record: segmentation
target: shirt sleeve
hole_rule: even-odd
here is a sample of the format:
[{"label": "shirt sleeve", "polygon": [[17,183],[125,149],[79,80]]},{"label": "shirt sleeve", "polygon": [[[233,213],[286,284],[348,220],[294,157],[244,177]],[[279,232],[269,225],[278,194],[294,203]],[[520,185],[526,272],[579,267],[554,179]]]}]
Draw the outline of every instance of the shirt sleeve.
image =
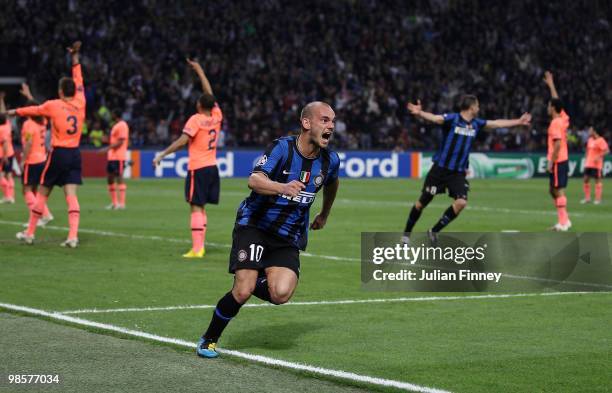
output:
[{"label": "shirt sleeve", "polygon": [[326,186],[334,183],[338,178],[339,177],[340,159],[337,153],[335,152],[331,152],[330,157],[330,165],[328,174],[324,184]]},{"label": "shirt sleeve", "polygon": [[446,125],[449,124],[457,118],[457,114],[455,113],[446,113],[442,115],[444,120],[444,124]]},{"label": "shirt sleeve", "polygon": [[184,133],[191,137],[195,137],[195,136],[199,130],[199,127],[197,121],[196,115],[192,115],[185,125],[183,129],[183,133]]},{"label": "shirt sleeve", "polygon": [[277,139],[273,144],[268,147],[266,151],[256,164],[251,173],[261,172],[265,174],[269,177],[271,173],[275,172],[282,164],[287,154],[286,143]]},{"label": "shirt sleeve", "polygon": [[41,105],[33,106],[29,106],[16,109],[16,114],[22,117],[33,116],[43,116],[47,117],[51,116],[52,108],[51,101],[47,101]]},{"label": "shirt sleeve", "polygon": [[475,122],[477,130],[478,131],[479,131],[485,127],[487,123],[487,120],[483,119],[477,118],[476,117]]},{"label": "shirt sleeve", "polygon": [[601,138],[599,144],[599,149],[600,149],[602,153],[607,150],[609,149],[609,147],[605,139]]}]

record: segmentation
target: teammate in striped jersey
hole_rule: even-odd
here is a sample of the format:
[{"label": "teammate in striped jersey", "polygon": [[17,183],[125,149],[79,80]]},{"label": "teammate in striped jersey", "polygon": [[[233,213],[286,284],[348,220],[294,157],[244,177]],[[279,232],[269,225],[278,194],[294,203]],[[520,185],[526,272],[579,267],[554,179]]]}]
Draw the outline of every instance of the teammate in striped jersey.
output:
[{"label": "teammate in striped jersey", "polygon": [[309,211],[317,192],[323,188],[322,210],[312,221],[309,229],[318,230],[324,227],[332,207],[338,187],[339,155],[327,149],[334,127],[335,113],[328,104],[321,102],[311,102],[303,110],[301,116],[301,132],[299,136],[284,137],[274,141],[253,169],[248,185],[252,192],[239,206],[233,233],[233,242],[229,260],[229,272],[235,275],[233,288],[220,299],[213,313],[212,319],[207,330],[200,340],[196,351],[199,356],[210,358],[217,357],[216,344],[225,327],[252,295],[274,304],[284,304],[292,297],[297,285],[300,271],[299,250],[306,250],[309,225]]},{"label": "teammate in striped jersey", "polygon": [[422,119],[442,126],[444,138],[433,158],[433,166],[426,177],[420,198],[416,201],[411,210],[406,224],[402,241],[408,244],[410,235],[423,210],[433,199],[435,195],[445,193],[448,188],[448,195],[455,200],[438,221],[428,232],[432,240],[436,239],[436,234],[453,221],[466,206],[469,188],[469,184],[466,178],[466,171],[469,165],[469,155],[473,143],[479,132],[484,129],[506,128],[520,126],[529,126],[531,119],[531,114],[525,113],[519,118],[514,119],[484,120],[477,117],[479,110],[479,101],[475,95],[462,95],[459,101],[459,113],[433,114],[423,110],[419,100],[416,104],[408,103],[407,108],[411,114]]}]

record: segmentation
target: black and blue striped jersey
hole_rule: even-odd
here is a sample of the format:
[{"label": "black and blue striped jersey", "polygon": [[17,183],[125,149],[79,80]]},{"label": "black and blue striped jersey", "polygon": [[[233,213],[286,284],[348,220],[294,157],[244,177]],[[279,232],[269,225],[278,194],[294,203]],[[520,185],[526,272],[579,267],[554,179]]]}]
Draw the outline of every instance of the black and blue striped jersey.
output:
[{"label": "black and blue striped jersey", "polygon": [[469,165],[469,156],[473,142],[479,132],[486,124],[486,120],[476,118],[470,121],[463,119],[459,113],[443,114],[444,121],[443,126],[443,140],[438,150],[432,159],[434,163],[441,167],[461,172],[465,172]]},{"label": "black and blue striped jersey", "polygon": [[335,182],[338,177],[340,162],[338,154],[327,149],[321,149],[318,157],[310,159],[302,156],[297,147],[297,137],[292,136],[276,139],[254,167],[253,172],[261,172],[267,175],[271,180],[283,183],[288,183],[294,180],[300,180],[306,187],[295,197],[284,195],[263,195],[252,192],[240,205],[237,212],[236,224],[242,226],[252,226],[286,239],[297,248],[305,250],[307,243],[309,220],[309,210],[315,199],[315,194],[324,186]]}]

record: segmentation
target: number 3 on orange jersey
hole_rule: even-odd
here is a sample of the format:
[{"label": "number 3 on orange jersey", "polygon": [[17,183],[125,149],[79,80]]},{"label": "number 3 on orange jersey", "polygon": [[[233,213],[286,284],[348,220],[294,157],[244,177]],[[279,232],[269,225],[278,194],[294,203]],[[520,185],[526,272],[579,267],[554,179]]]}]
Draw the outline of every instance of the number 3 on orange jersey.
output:
[{"label": "number 3 on orange jersey", "polygon": [[77,117],[75,116],[68,116],[67,119],[68,122],[72,123],[72,128],[67,131],[67,134],[70,135],[76,134],[77,130]]}]

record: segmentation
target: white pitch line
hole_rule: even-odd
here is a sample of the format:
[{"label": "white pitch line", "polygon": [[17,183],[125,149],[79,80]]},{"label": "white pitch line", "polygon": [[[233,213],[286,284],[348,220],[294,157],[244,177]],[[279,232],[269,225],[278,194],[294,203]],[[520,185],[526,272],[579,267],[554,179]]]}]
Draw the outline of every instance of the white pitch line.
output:
[{"label": "white pitch line", "polygon": [[[281,360],[265,356],[251,354],[233,350],[219,349],[220,353],[272,366],[313,373],[358,382],[381,386],[397,388],[408,391],[426,393],[451,393],[444,390],[419,385],[401,381],[380,378],[348,372]],[[28,307],[4,303],[0,303],[0,308],[3,308],[32,315],[39,316],[83,326],[93,327],[97,329],[115,332],[131,336],[148,339],[148,340],[190,348],[196,348],[197,344],[180,339],[161,336],[141,331],[124,328],[117,326],[64,315],[61,314]],[[213,360],[203,360],[203,362],[208,361],[215,361]]]},{"label": "white pitch line", "polygon": [[[191,244],[191,240],[166,237],[154,235],[138,235],[107,231],[83,228],[79,228],[79,232],[102,236],[128,238],[128,239],[141,240],[147,240],[162,241],[185,244]],[[358,258],[324,255],[314,254],[306,252],[300,252],[301,256],[331,260],[354,261],[359,262],[362,261]],[[50,230],[67,232],[70,228],[50,225],[48,225],[43,228]],[[207,242],[206,244],[214,247],[227,248],[231,248],[230,244]],[[12,225],[17,226],[22,226],[23,223],[14,221],[0,220],[0,224]]]},{"label": "white pitch line", "polygon": [[[468,300],[489,299],[498,299],[528,297],[573,295],[603,293],[611,293],[609,292],[549,292],[547,293],[528,293],[506,294],[477,295],[455,296],[402,297],[398,298],[362,299],[335,300],[325,301],[295,302],[289,302],[279,307],[296,306],[340,305],[378,303],[412,302],[429,301]],[[217,307],[214,305],[180,305],[176,306],[131,308],[99,309],[98,308],[73,310],[59,311],[57,313],[62,315],[77,314],[110,313],[135,312],[162,311],[188,310],[201,309],[211,309]],[[259,303],[251,304],[247,303],[243,307],[257,308],[275,306],[269,303]]]}]

